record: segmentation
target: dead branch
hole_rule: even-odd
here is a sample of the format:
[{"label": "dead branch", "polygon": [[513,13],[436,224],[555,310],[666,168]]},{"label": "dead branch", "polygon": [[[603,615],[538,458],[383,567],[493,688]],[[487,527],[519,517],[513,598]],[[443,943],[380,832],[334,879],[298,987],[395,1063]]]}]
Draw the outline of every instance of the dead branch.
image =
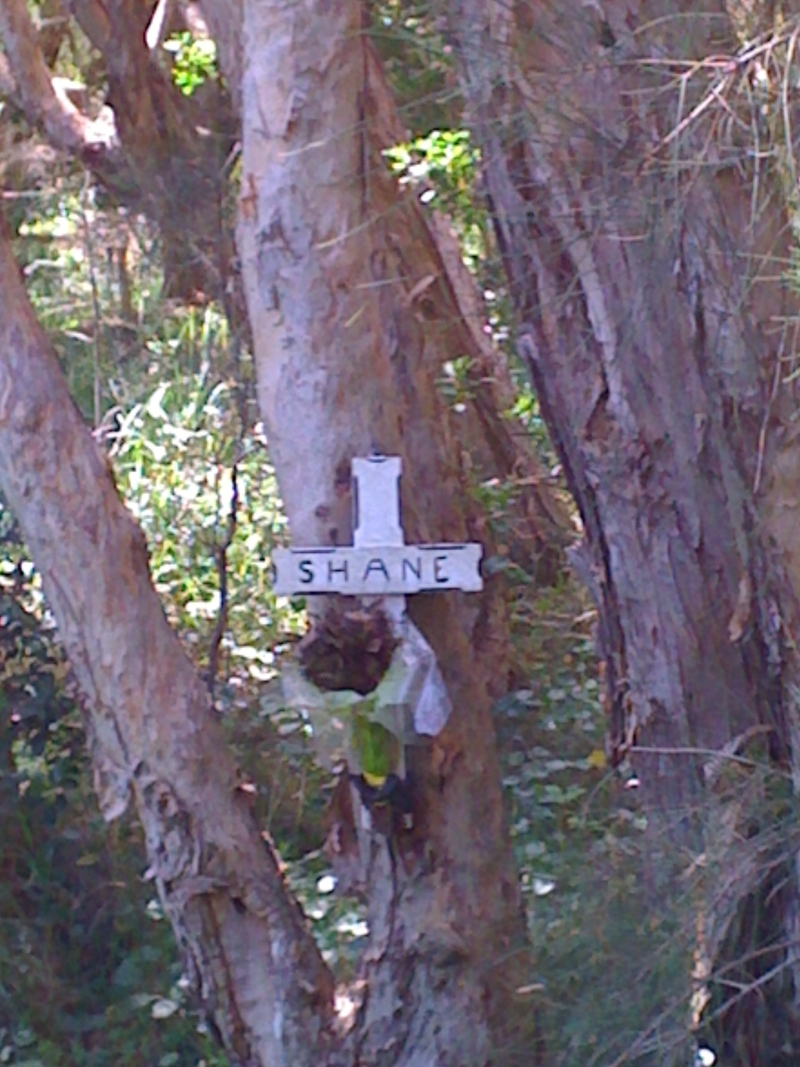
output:
[{"label": "dead branch", "polygon": [[39,45],[37,33],[23,0],[1,0],[0,5],[0,28],[6,52],[6,76],[0,67],[0,84],[11,77],[15,94],[29,122],[34,126],[42,129],[55,147],[80,156],[87,162],[111,161],[119,149],[115,127],[106,111],[96,120],[88,119],[71,100],[64,85],[52,76]]}]

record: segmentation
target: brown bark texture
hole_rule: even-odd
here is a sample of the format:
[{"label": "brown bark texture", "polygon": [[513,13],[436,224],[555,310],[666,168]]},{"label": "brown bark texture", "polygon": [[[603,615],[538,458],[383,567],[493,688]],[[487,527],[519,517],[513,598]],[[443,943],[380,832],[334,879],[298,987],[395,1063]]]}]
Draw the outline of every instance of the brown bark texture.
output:
[{"label": "brown bark texture", "polygon": [[[477,512],[470,506],[451,415],[438,394],[436,379],[446,359],[473,348],[435,242],[413,193],[399,191],[380,156],[386,91],[369,47],[359,3],[300,0],[291,4],[247,1],[244,8],[243,148],[238,240],[254,342],[260,407],[294,542],[314,545],[347,544],[351,538],[350,460],[373,451],[403,456],[403,525],[408,541],[462,540],[480,535]],[[525,936],[517,881],[504,826],[499,768],[489,708],[503,680],[504,623],[492,583],[483,596],[416,596],[409,611],[436,652],[455,711],[435,743],[408,750],[415,828],[391,849],[384,835],[373,833],[366,846],[370,941],[362,976],[368,984],[350,1045],[357,1062],[399,1065],[530,1061],[522,1035],[528,1011],[516,992],[525,968]]]},{"label": "brown bark texture", "polygon": [[169,628],[150,581],[144,537],[120,501],[110,470],[72,401],[56,359],[30,307],[6,237],[0,239],[0,485],[16,515],[42,579],[43,587],[86,701],[86,723],[100,804],[107,819],[120,815],[133,795],[145,833],[150,870],[212,1028],[220,1035],[234,1064],[323,1064],[331,1039],[332,984],[299,908],[286,890],[275,855],[255,824],[201,679]]},{"label": "brown bark texture", "polygon": [[776,179],[758,160],[758,116],[747,111],[747,80],[736,60],[740,43],[725,3],[652,2],[639,5],[451,0],[447,13],[472,122],[481,144],[487,192],[520,326],[519,341],[583,521],[586,538],[574,561],[598,604],[600,648],[605,662],[614,757],[621,760],[633,747],[646,798],[666,810],[674,833],[685,838],[702,792],[703,763],[691,750],[717,750],[758,723],[768,727],[772,754],[786,759],[794,675],[791,634],[797,585],[796,450],[788,424],[795,398],[782,380],[791,368],[790,298],[781,278],[790,248],[786,212]]}]

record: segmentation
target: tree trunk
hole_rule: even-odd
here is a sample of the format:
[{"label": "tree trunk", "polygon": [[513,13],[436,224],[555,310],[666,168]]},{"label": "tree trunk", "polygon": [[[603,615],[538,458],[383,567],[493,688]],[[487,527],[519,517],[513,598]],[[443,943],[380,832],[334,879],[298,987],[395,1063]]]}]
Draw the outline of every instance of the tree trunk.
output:
[{"label": "tree trunk", "polygon": [[[442,344],[427,347],[433,381],[442,375],[444,361],[458,355],[467,357],[470,367],[469,387],[473,398],[461,417],[450,423],[465,463],[471,469],[475,484],[482,479],[509,479],[525,486],[527,491],[509,508],[513,546],[522,561],[540,582],[551,582],[564,572],[565,548],[574,541],[574,528],[569,511],[547,475],[523,427],[507,417],[515,398],[507,364],[483,332],[485,321],[474,280],[464,264],[458,244],[446,218],[431,209],[422,210],[418,205],[414,210],[415,225],[420,232],[426,230],[425,244],[436,246],[432,264],[437,273],[422,277],[413,298],[422,317],[436,304],[436,316],[444,321],[449,316],[462,321],[459,329],[450,324],[450,333]],[[408,132],[401,120],[392,90],[385,81],[377,54],[365,36],[363,58],[372,93],[370,150],[374,156],[369,166],[382,174],[385,169],[379,150],[408,140]],[[241,104],[243,62],[242,29],[243,9],[240,0],[228,0],[220,4],[206,5],[204,13],[220,51],[221,65],[233,99]],[[362,5],[365,32],[368,27],[367,7]]]},{"label": "tree trunk", "polygon": [[[674,2],[649,5],[647,30],[634,35],[625,4],[604,4],[605,23],[593,6],[526,2],[514,5],[452,0],[449,20],[458,43],[472,117],[482,142],[487,189],[519,319],[519,340],[584,522],[585,544],[580,563],[598,605],[617,754],[629,745],[717,749],[756,723],[773,726],[776,751],[785,745],[779,599],[759,511],[765,499],[775,430],[783,406],[773,389],[784,339],[778,326],[788,304],[778,269],[765,271],[763,264],[786,261],[785,213],[767,176],[757,217],[751,216],[753,186],[745,145],[723,143],[718,113],[680,124],[707,96],[708,76],[685,79],[683,109],[676,120],[677,98],[663,90],[676,77],[668,62],[648,66],[646,57],[660,55],[679,67],[737,47],[722,3],[702,9]],[[645,788],[683,814],[699,788],[690,757],[639,754]],[[694,167],[705,151],[705,171]]]},{"label": "tree trunk", "polygon": [[[463,540],[479,535],[478,515],[468,500],[452,419],[437,393],[436,379],[446,359],[473,349],[469,329],[461,318],[441,259],[416,199],[391,180],[380,154],[385,93],[362,26],[362,6],[355,0],[332,5],[313,0],[284,3],[247,0],[244,10],[243,149],[238,238],[255,351],[260,407],[293,538],[302,544],[342,544],[351,542],[350,460],[374,452],[403,456],[402,508],[408,541]],[[369,985],[352,1045],[360,1062],[402,1065],[441,1063],[484,1064],[493,1057],[530,1059],[530,1050],[519,1045],[524,1006],[513,994],[524,970],[525,938],[517,881],[503,821],[498,765],[490,713],[492,697],[502,688],[505,630],[493,583],[481,598],[460,595],[414,597],[410,613],[434,648],[455,710],[433,747],[410,750],[415,819],[414,839],[396,863],[381,835],[374,836],[368,880],[370,943],[363,971]]]},{"label": "tree trunk", "polygon": [[298,907],[286,891],[276,859],[254,822],[209,703],[207,690],[168,626],[150,581],[144,538],[119,499],[111,473],[73,403],[55,357],[31,310],[5,236],[0,241],[0,485],[19,521],[87,703],[86,720],[99,799],[106,818],[119,816],[133,794],[145,832],[150,870],[212,1024],[236,1064],[315,1064],[324,1063],[332,1016],[332,983]]},{"label": "tree trunk", "polygon": [[[450,0],[444,5],[471,117],[482,152],[484,180],[519,324],[518,340],[583,521],[585,537],[574,563],[597,603],[614,760],[632,758],[651,817],[653,868],[664,858],[685,865],[683,846],[713,848],[731,877],[733,906],[757,887],[763,871],[735,831],[726,842],[704,839],[702,827],[714,795],[716,754],[766,732],[772,757],[786,768],[797,727],[797,622],[800,455],[793,423],[797,404],[791,352],[794,326],[784,277],[791,249],[785,171],[793,172],[793,102],[769,95],[791,57],[792,24],[774,26],[764,97],[749,91],[758,80],[758,48],[744,48],[728,11],[759,7],[658,1],[638,6],[621,2]],[[715,952],[733,911],[713,918]]]}]

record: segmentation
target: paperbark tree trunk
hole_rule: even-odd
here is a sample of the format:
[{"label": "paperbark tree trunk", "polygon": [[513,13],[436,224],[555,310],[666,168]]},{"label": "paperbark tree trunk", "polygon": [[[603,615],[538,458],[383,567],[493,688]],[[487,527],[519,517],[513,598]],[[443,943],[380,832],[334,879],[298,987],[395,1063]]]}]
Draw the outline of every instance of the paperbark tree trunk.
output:
[{"label": "paperbark tree trunk", "polygon": [[[603,2],[451,0],[443,4],[473,126],[482,151],[484,181],[519,323],[518,340],[583,521],[586,538],[573,561],[597,604],[599,647],[604,660],[613,758],[632,760],[650,816],[651,874],[709,850],[725,871],[727,892],[711,895],[698,927],[712,961],[736,908],[749,893],[757,896],[764,867],[753,854],[758,841],[732,817],[740,798],[732,797],[726,835],[706,836],[720,762],[713,754],[766,735],[773,760],[797,779],[797,596],[800,591],[798,500],[800,464],[796,427],[795,318],[784,272],[790,261],[789,209],[794,202],[795,101],[772,93],[792,72],[793,24],[771,23],[775,5]],[[797,989],[797,884],[781,901],[768,894],[763,906],[783,910],[786,951]],[[757,1008],[745,997],[740,1014],[751,1029]],[[764,1045],[741,1062],[763,1063]],[[758,40],[774,49],[761,65]]]},{"label": "paperbark tree trunk", "polygon": [[36,321],[4,233],[0,235],[0,485],[16,515],[42,579],[44,591],[86,700],[86,723],[99,799],[106,819],[119,816],[133,796],[144,830],[151,872],[209,1019],[236,1064],[324,1064],[331,1038],[332,983],[299,908],[285,888],[275,856],[255,825],[200,677],[169,628],[151,583],[144,537],[119,499],[110,469],[72,401],[52,349]]},{"label": "paperbark tree trunk", "polygon": [[[480,537],[479,514],[469,500],[453,418],[438,394],[436,379],[445,360],[475,348],[419,203],[390,177],[381,156],[386,90],[370,49],[358,0],[274,2],[246,0],[244,7],[243,147],[238,239],[254,343],[260,406],[294,542],[313,545],[345,544],[351,541],[350,461],[355,455],[396,454],[403,456],[402,508],[406,540],[428,542]],[[513,993],[524,971],[525,941],[516,876],[503,823],[499,771],[490,714],[492,697],[502,684],[505,632],[500,604],[490,581],[485,595],[416,596],[409,611],[435,650],[455,712],[433,747],[411,750],[411,778],[418,832],[413,853],[394,863],[385,838],[374,836],[368,880],[370,939],[364,974],[369,984],[354,1043],[360,1062],[402,1065],[453,1062],[466,1065],[531,1057],[522,1041],[524,1005]]]},{"label": "paperbark tree trunk", "polygon": [[[632,745],[717,749],[757,723],[770,726],[776,754],[787,746],[785,654],[780,620],[794,615],[792,586],[777,582],[778,567],[765,520],[778,505],[770,491],[794,390],[781,384],[788,300],[779,265],[787,261],[786,213],[772,177],[760,173],[762,198],[754,209],[754,181],[749,140],[726,141],[713,96],[742,90],[733,77],[722,82],[713,58],[736,53],[737,43],[725,4],[652,3],[638,25],[625,3],[594,6],[526,1],[514,5],[452,0],[448,18],[461,60],[472,121],[482,142],[485,181],[519,320],[519,340],[583,519],[586,541],[577,563],[598,604],[615,745],[620,756]],[[644,789],[685,814],[700,786],[691,757],[638,754]],[[784,528],[779,547],[791,563],[796,534]]]},{"label": "paperbark tree trunk", "polygon": [[[448,333],[439,344],[426,346],[431,381],[440,378],[445,360],[458,356],[468,357],[471,400],[462,416],[450,423],[464,461],[473,471],[473,482],[494,478],[515,480],[527,487],[517,503],[508,509],[513,524],[512,541],[538,580],[551,581],[564,571],[564,549],[576,539],[571,516],[521,426],[506,417],[514,397],[508,366],[484,333],[485,322],[474,280],[462,261],[460,248],[445,217],[407,202],[404,209],[413,213],[415,240],[395,228],[392,239],[413,249],[417,241],[432,249],[428,263],[433,273],[417,275],[417,286],[412,295],[418,320],[430,317],[447,324]],[[392,90],[383,76],[380,61],[370,41],[367,6],[362,4],[363,80],[370,83],[370,109],[360,134],[367,169],[363,178],[367,186],[386,171],[380,151],[408,139]],[[240,0],[204,5],[204,14],[220,50],[221,65],[234,100],[242,107],[244,10]],[[263,117],[239,111],[244,126],[253,120],[263,126]],[[248,205],[253,199],[246,189],[241,201]],[[358,103],[360,116],[367,103]]]}]

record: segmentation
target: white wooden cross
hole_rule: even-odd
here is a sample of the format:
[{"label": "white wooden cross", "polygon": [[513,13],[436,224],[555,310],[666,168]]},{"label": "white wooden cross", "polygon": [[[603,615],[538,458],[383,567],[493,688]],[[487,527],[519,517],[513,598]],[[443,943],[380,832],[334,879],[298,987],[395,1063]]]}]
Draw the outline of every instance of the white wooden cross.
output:
[{"label": "white wooden cross", "polygon": [[474,593],[484,588],[479,568],[483,547],[478,543],[406,545],[400,519],[399,482],[402,467],[401,458],[395,456],[352,459],[352,475],[356,485],[356,521],[353,546],[275,549],[273,553],[275,572],[274,591],[281,595],[332,594],[391,597],[392,615],[405,609],[405,595],[430,590],[440,591],[458,589]]}]

